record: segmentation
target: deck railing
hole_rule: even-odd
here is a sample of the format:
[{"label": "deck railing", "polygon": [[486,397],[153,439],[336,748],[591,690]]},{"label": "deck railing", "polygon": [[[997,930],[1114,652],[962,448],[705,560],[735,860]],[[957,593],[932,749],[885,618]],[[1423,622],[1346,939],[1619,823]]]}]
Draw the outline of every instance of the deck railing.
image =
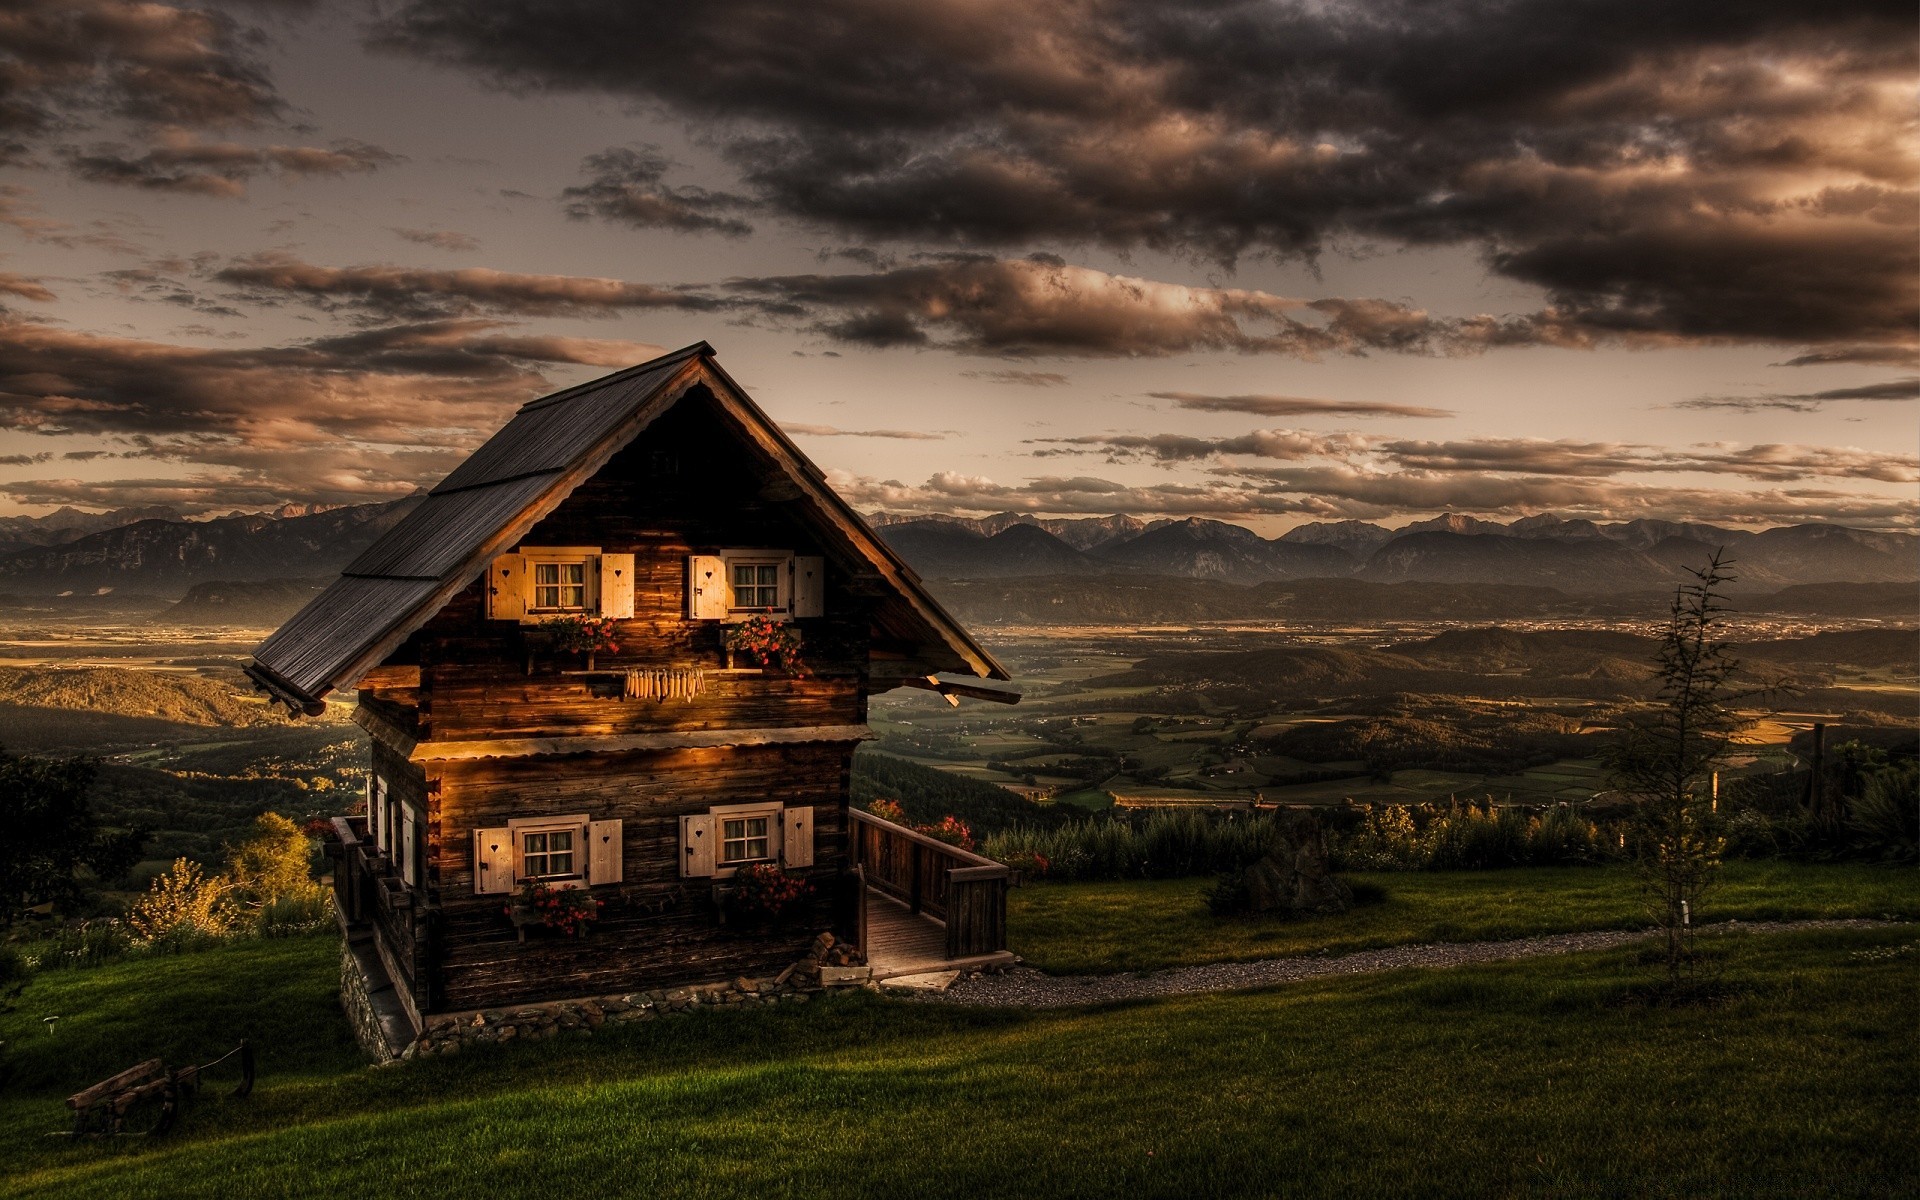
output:
[{"label": "deck railing", "polygon": [[325,848],[333,863],[335,903],[349,927],[373,928],[381,938],[382,959],[397,985],[407,991],[418,1006],[427,1004],[427,948],[431,915],[421,907],[417,893],[405,887],[389,857],[379,852],[370,838],[364,816],[333,817],[334,837]]},{"label": "deck railing", "polygon": [[998,952],[1006,949],[1005,909],[1009,870],[1005,865],[857,809],[851,809],[851,863],[863,871],[867,886],[907,905],[912,912],[926,914],[945,922],[948,959],[955,959]]}]

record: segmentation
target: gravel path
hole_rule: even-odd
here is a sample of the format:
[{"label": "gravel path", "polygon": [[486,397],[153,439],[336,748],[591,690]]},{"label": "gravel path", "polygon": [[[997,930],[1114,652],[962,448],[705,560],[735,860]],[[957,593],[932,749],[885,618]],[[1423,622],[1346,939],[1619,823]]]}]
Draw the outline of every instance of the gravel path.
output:
[{"label": "gravel path", "polygon": [[[1031,968],[1017,967],[1003,973],[962,978],[945,991],[912,993],[916,1001],[998,1007],[1063,1007],[1134,999],[1249,989],[1306,979],[1417,967],[1444,967],[1608,948],[1659,937],[1657,929],[1562,934],[1503,941],[1410,945],[1330,957],[1298,957],[1180,967],[1145,973],[1053,977]],[[1781,922],[1724,922],[1701,931],[1751,932],[1878,927],[1889,923],[1865,918]]]}]

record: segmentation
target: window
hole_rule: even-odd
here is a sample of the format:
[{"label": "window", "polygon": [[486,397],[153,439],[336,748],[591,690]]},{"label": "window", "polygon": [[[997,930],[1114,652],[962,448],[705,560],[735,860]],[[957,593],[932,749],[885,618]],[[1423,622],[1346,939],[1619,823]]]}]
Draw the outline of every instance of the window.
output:
[{"label": "window", "polygon": [[686,617],[693,620],[729,621],[761,613],[782,620],[822,616],[824,604],[825,562],[820,556],[797,555],[784,549],[744,548],[687,556]]},{"label": "window", "polygon": [[523,832],[521,836],[521,875],[525,877],[542,878],[568,877],[576,874],[576,831],[572,829],[557,829],[553,830]]},{"label": "window", "polygon": [[734,865],[771,859],[769,828],[771,821],[770,814],[722,819],[721,865]]},{"label": "window", "polygon": [[776,801],[723,806],[681,816],[681,878],[728,878],[741,867],[752,863],[775,862],[790,870],[814,865],[813,807],[807,806],[784,806]]},{"label": "window", "polygon": [[783,589],[785,561],[731,560],[730,565],[731,599],[730,608],[735,611],[760,611],[781,610],[785,608]]},{"label": "window", "polygon": [[532,567],[533,609],[552,611],[579,611],[587,608],[587,564],[583,559],[571,561],[533,562]]}]

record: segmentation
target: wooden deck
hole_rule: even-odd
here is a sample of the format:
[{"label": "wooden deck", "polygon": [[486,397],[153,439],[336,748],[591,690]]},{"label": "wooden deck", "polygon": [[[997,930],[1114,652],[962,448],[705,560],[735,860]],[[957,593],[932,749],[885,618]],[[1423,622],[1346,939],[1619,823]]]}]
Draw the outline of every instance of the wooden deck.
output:
[{"label": "wooden deck", "polygon": [[925,914],[915,914],[904,904],[876,890],[869,889],[867,897],[866,954],[873,978],[878,979],[1013,961],[1011,952],[999,951],[951,959],[947,957],[947,930],[944,922]]}]

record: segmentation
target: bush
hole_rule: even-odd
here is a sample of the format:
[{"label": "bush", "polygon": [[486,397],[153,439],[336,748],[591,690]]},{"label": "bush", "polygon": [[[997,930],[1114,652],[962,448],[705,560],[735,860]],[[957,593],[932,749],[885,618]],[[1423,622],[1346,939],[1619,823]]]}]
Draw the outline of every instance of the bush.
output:
[{"label": "bush", "polygon": [[32,969],[26,958],[19,949],[12,945],[0,945],[0,988],[8,988],[29,976]]},{"label": "bush", "polygon": [[1352,870],[1445,870],[1582,864],[1600,861],[1613,854],[1598,825],[1568,805],[1556,805],[1534,813],[1522,807],[1500,807],[1485,805],[1358,806],[1361,820],[1344,838],[1334,838],[1334,855],[1339,866]]},{"label": "bush", "polygon": [[1028,855],[1045,861],[1047,878],[1070,881],[1189,877],[1236,870],[1261,857],[1277,836],[1273,816],[1263,813],[1246,814],[1193,810],[1154,809],[1141,816],[1092,817],[1049,829],[1022,825],[987,837],[981,852],[1000,862],[1024,861]]},{"label": "bush", "polygon": [[131,910],[128,920],[136,936],[147,943],[224,937],[234,929],[236,914],[232,902],[232,884],[223,876],[208,877],[198,863],[181,857],[168,874],[154,879],[151,890]]},{"label": "bush", "polygon": [[1860,798],[1854,802],[1850,826],[1864,854],[1891,862],[1911,864],[1920,861],[1920,766],[1911,760],[1879,770],[1867,779]]},{"label": "bush", "polygon": [[57,927],[44,936],[19,944],[18,950],[28,968],[39,971],[95,966],[124,957],[137,946],[133,932],[125,922],[113,919],[82,921]]},{"label": "bush", "polygon": [[255,928],[259,935],[269,937],[294,936],[317,931],[333,923],[330,891],[323,887],[311,886],[302,892],[283,896],[261,907],[256,916]]}]

